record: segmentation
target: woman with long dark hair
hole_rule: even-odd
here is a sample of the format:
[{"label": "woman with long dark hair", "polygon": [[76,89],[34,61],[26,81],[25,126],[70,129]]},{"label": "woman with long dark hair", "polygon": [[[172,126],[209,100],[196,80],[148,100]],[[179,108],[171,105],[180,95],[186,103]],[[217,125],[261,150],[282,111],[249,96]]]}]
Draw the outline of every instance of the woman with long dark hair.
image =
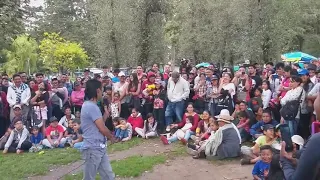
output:
[{"label": "woman with long dark hair", "polygon": [[88,100],[83,103],[81,111],[81,128],[83,132],[83,140],[82,155],[85,161],[84,166],[84,179],[94,179],[98,171],[102,179],[107,179],[114,180],[115,176],[112,170],[108,156],[106,152],[106,137],[113,142],[113,138],[109,129],[105,126],[105,122],[108,114],[105,112],[103,117],[102,114],[97,104],[98,101],[102,100],[102,86],[101,82],[95,79],[87,81],[86,85],[85,94]]},{"label": "woman with long dark hair", "polygon": [[140,110],[140,105],[141,105],[139,96],[140,94],[141,88],[141,84],[138,78],[138,77],[137,73],[132,73],[130,76],[130,82],[127,89],[128,106],[130,109],[134,108]]}]

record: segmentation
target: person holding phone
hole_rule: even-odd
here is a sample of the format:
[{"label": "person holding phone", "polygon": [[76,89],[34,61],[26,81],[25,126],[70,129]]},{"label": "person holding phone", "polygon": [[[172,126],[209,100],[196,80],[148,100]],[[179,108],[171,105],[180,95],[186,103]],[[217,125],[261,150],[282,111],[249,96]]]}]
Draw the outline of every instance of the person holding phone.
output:
[{"label": "person holding phone", "polygon": [[[311,180],[315,180],[319,179],[320,175],[320,153],[318,153],[318,152],[320,145],[320,133],[318,133],[311,136],[311,137],[299,152],[300,153],[296,153],[296,151],[288,152],[286,150],[286,142],[283,141],[282,144],[280,154],[280,163],[281,163],[284,174],[286,180],[298,180],[302,179]],[[296,160],[293,156],[293,154],[301,154],[301,156],[297,156],[299,159],[298,163]]]}]

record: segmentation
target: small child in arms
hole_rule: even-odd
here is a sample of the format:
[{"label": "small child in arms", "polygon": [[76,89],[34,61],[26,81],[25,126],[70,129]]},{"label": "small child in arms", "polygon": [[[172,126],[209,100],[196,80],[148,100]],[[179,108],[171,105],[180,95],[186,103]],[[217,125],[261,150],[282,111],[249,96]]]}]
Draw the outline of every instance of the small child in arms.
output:
[{"label": "small child in arms", "polygon": [[252,171],[252,173],[254,180],[265,180],[268,175],[273,154],[272,147],[269,145],[265,145],[260,148],[260,154],[261,160],[260,160],[256,162]]},{"label": "small child in arms", "polygon": [[190,131],[191,128],[193,123],[193,116],[189,116],[186,118],[186,122],[185,124],[182,128],[177,130],[172,136],[171,138],[176,136],[179,140],[181,140],[183,144],[186,144],[187,143],[184,138],[187,132]]}]

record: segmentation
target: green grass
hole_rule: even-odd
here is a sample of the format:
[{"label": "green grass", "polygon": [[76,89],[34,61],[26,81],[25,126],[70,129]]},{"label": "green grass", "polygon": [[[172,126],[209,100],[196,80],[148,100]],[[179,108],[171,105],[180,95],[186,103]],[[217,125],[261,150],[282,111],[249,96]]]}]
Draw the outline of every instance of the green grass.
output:
[{"label": "green grass", "polygon": [[[150,170],[156,165],[165,163],[166,159],[167,159],[165,155],[158,155],[154,156],[133,156],[120,160],[111,161],[111,165],[115,174],[120,177],[137,177],[139,176],[146,171]],[[73,175],[69,175],[65,176],[65,180],[78,180],[82,179],[83,175],[82,173],[78,173],[80,174]],[[96,179],[101,179],[98,175]]]},{"label": "green grass", "polygon": [[139,145],[144,141],[142,138],[132,138],[132,139],[126,142],[121,142],[113,144],[112,145],[108,144],[108,153],[110,154],[115,152],[120,151],[126,150]]},{"label": "green grass", "polygon": [[[30,176],[44,175],[51,169],[59,167],[57,166],[68,164],[80,160],[81,156],[78,150],[70,148],[69,149],[61,149],[45,150],[45,154],[40,155],[37,153],[23,153],[22,155],[12,154],[11,153],[4,155],[0,151],[0,179],[9,180],[22,179]],[[122,151],[131,148],[140,144],[144,141],[139,138],[134,138],[127,142],[108,145],[108,153],[113,153],[117,151]]]},{"label": "green grass", "polygon": [[23,153],[22,155],[12,154],[7,154],[3,155],[1,152],[0,159],[0,171],[1,179],[7,180],[8,179],[13,180],[18,179],[22,179],[32,175],[43,175],[47,173],[51,169],[57,166],[62,165],[68,164],[76,161],[80,159],[80,153],[76,150],[71,148],[69,149],[60,149],[46,150],[44,154],[39,155],[38,153]]}]

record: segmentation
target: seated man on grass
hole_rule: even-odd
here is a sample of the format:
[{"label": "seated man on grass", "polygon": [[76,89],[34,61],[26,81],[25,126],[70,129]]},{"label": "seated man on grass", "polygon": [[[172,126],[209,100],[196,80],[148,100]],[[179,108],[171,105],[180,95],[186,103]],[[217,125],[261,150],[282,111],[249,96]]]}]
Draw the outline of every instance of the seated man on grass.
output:
[{"label": "seated man on grass", "polygon": [[53,148],[64,147],[66,140],[67,139],[63,138],[64,129],[61,124],[60,126],[58,123],[59,123],[59,120],[55,117],[54,116],[50,118],[50,124],[46,129],[45,133],[46,135],[46,139],[44,139],[42,144],[45,146],[49,148]]},{"label": "seated man on grass", "polygon": [[27,151],[31,148],[32,144],[29,139],[29,131],[25,127],[21,119],[16,119],[14,123],[14,128],[10,133],[10,135],[5,145],[3,152],[5,154],[8,152],[15,153],[19,154],[23,152],[23,151]]}]

